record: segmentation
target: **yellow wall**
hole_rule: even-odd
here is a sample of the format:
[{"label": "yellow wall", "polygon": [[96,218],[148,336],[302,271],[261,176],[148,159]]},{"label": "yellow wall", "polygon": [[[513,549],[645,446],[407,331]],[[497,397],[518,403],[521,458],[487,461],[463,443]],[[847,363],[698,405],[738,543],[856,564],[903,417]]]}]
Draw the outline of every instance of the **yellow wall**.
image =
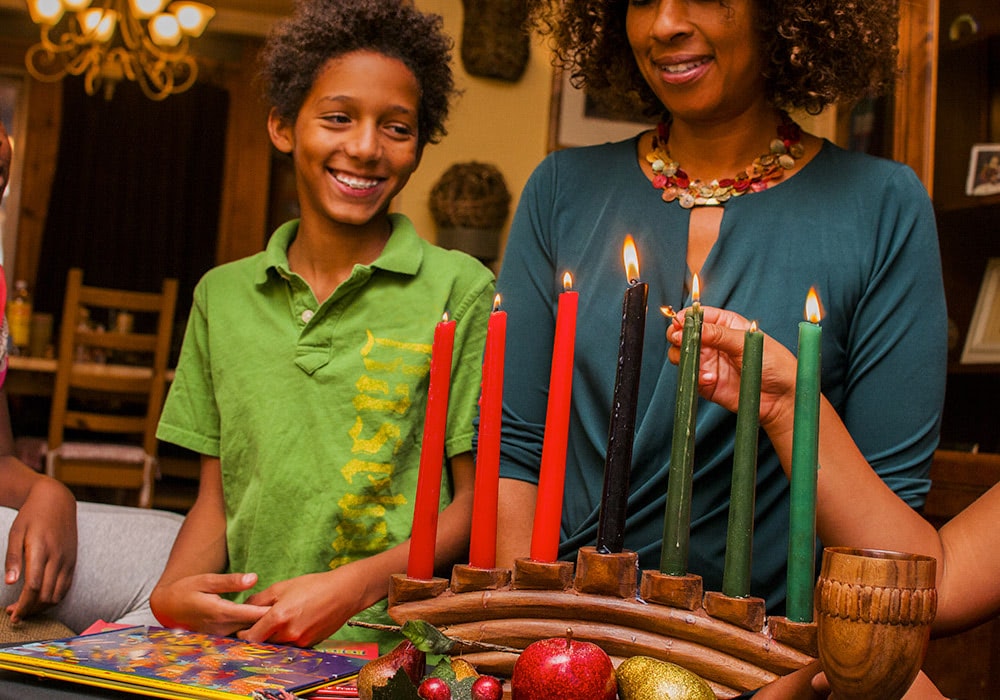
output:
[{"label": "yellow wall", "polygon": [[416,5],[423,10],[444,16],[446,31],[455,38],[454,63],[457,86],[464,92],[453,107],[447,126],[448,134],[439,144],[427,146],[421,164],[408,185],[396,199],[395,208],[411,217],[421,235],[432,241],[436,239],[436,229],[428,204],[431,190],[446,169],[456,162],[478,161],[493,164],[502,172],[513,198],[511,209],[531,172],[547,152],[547,146],[552,70],[547,52],[537,37],[533,42],[529,63],[520,81],[512,82],[471,76],[465,72],[460,56],[463,13],[461,0],[417,0]]}]

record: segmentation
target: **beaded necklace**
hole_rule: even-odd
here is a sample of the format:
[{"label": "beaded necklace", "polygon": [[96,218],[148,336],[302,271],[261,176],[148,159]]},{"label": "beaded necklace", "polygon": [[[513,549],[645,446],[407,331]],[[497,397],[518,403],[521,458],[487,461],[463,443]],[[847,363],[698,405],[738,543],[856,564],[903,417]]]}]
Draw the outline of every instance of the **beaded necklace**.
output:
[{"label": "beaded necklace", "polygon": [[667,147],[670,130],[670,120],[659,122],[652,144],[652,150],[645,156],[654,171],[653,187],[663,190],[662,199],[666,202],[677,201],[681,207],[688,209],[697,206],[715,206],[722,205],[731,198],[767,189],[773,181],[781,179],[785,170],[789,170],[804,153],[804,148],[800,142],[802,134],[801,128],[783,111],[777,130],[777,137],[771,141],[769,152],[757,157],[750,166],[733,177],[706,183],[701,180],[691,180],[687,174],[671,156]]}]

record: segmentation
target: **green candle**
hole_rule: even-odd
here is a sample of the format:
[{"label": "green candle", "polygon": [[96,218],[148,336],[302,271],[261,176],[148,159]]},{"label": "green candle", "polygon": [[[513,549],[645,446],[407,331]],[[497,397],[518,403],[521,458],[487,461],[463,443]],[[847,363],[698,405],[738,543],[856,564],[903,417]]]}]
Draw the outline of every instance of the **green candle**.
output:
[{"label": "green candle", "polygon": [[786,617],[794,622],[811,622],[813,618],[813,591],[816,579],[815,560],[816,536],[816,487],[818,463],[818,434],[820,405],[821,353],[820,303],[815,289],[810,289],[806,305],[806,321],[799,323],[798,362],[794,408],[790,498],[789,548],[788,557]]},{"label": "green candle", "polygon": [[744,340],[734,455],[728,528],[722,591],[725,595],[733,597],[748,597],[750,593],[752,539],[753,535],[760,401],[763,343],[764,337],[754,321],[745,334]]},{"label": "green candle", "polygon": [[698,277],[694,274],[692,286],[693,303],[686,313],[682,338],[672,442],[660,567],[661,573],[680,576],[687,574],[690,528],[691,499],[696,421],[697,381],[699,371],[701,334],[703,315],[699,300],[699,288]]}]

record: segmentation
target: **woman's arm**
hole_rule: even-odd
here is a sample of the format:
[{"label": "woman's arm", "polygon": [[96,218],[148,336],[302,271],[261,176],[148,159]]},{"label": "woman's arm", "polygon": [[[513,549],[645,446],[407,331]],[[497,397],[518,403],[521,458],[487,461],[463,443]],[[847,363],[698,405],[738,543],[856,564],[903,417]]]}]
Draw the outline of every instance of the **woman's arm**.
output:
[{"label": "woman's arm", "polygon": [[[993,526],[1000,512],[1000,486],[993,489],[943,527],[940,533],[887,487],[865,460],[833,407],[824,398],[821,403],[817,500],[817,531],[824,544],[895,550],[929,555],[938,559],[937,576],[939,603],[934,628],[936,634],[956,632],[1000,610],[1000,586],[981,584],[1000,578],[1000,532]],[[737,407],[743,336],[750,323],[732,312],[706,308],[702,339],[700,390],[702,395],[734,411]],[[790,473],[796,363],[794,356],[780,344],[767,337],[765,343],[760,415],[761,424],[773,444],[786,475]],[[671,361],[678,361],[681,327],[677,322],[668,329]]]}]

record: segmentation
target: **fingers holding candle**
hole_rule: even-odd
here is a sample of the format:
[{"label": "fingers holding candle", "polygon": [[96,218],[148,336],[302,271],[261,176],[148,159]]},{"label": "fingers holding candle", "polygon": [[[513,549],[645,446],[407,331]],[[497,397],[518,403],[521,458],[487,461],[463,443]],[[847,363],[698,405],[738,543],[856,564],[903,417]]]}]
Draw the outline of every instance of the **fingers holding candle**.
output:
[{"label": "fingers holding candle", "polygon": [[[709,306],[703,306],[704,321],[702,328],[700,365],[698,389],[701,396],[734,412],[738,410],[738,395],[743,357],[744,334],[752,322],[736,312]],[[793,353],[765,332],[763,353],[760,416],[761,423],[766,427],[792,414],[796,360]],[[682,327],[686,310],[682,310],[673,317],[666,331],[666,337],[669,343],[668,358],[674,365],[679,362]]]}]

